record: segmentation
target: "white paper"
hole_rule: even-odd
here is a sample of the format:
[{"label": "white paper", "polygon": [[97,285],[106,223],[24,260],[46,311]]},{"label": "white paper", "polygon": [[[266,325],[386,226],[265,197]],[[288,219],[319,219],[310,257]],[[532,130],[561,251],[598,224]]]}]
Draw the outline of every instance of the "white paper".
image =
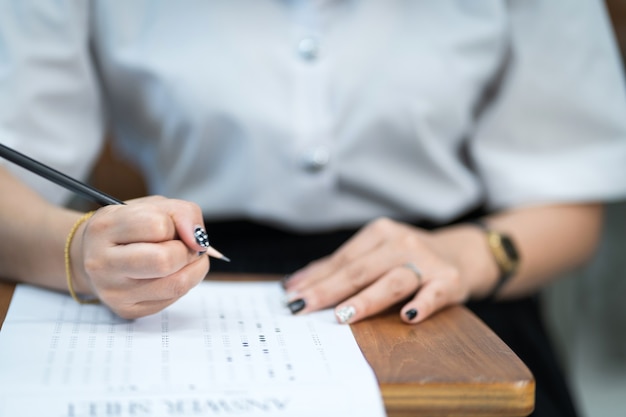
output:
[{"label": "white paper", "polygon": [[0,416],[95,417],[162,416],[385,416],[384,409],[375,376],[362,354],[348,326],[337,324],[330,310],[295,317],[281,304],[282,290],[277,283],[219,282],[203,282],[180,300],[158,314],[132,321],[120,319],[102,305],[79,305],[67,295],[18,284],[0,335]]}]

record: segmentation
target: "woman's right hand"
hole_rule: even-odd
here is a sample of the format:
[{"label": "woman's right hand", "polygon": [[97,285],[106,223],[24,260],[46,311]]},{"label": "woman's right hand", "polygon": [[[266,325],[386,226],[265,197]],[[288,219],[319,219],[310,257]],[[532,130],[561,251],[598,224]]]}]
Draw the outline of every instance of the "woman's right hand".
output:
[{"label": "woman's right hand", "polygon": [[70,250],[73,285],[77,293],[94,295],[121,317],[131,319],[156,313],[173,303],[204,279],[209,269],[209,257],[203,253],[207,250],[195,240],[194,231],[198,226],[204,230],[201,210],[197,205],[189,202],[156,196],[129,201],[127,205],[114,205],[101,208],[76,231]]}]

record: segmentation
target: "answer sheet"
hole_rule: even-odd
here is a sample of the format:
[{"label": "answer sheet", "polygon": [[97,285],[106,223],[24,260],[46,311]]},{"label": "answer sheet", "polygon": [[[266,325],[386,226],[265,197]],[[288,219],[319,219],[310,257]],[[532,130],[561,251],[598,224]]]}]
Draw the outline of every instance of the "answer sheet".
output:
[{"label": "answer sheet", "polygon": [[348,326],[337,324],[331,310],[295,317],[281,303],[283,291],[277,282],[203,282],[180,300],[160,313],[132,321],[120,319],[102,305],[80,305],[67,295],[21,284],[17,287],[0,334],[0,417],[36,416],[59,417],[194,416],[384,416],[385,412],[375,376],[362,354]]}]

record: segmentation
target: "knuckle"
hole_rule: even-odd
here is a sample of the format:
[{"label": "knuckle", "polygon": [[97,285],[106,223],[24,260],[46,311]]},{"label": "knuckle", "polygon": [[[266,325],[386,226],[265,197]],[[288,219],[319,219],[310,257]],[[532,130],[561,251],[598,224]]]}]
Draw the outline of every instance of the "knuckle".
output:
[{"label": "knuckle", "polygon": [[322,267],[325,263],[330,262],[340,262],[336,259],[340,259],[343,257],[342,256],[338,254],[334,254],[332,258],[322,258],[314,260],[308,263],[306,267],[308,269],[318,269]]},{"label": "knuckle", "polygon": [[[328,267],[335,270],[339,269],[345,265],[349,265],[352,260],[351,256],[343,251],[337,251],[332,255],[328,261]],[[315,267],[322,266],[321,262],[318,264],[316,260]]]},{"label": "knuckle", "polygon": [[95,256],[91,256],[85,255],[82,262],[83,264],[83,268],[87,276],[96,276],[100,275],[105,272],[106,272],[108,263],[106,262],[104,258]]},{"label": "knuckle", "polygon": [[402,275],[396,274],[390,276],[388,282],[387,287],[390,296],[393,300],[397,300],[405,297],[407,293],[407,288],[406,279],[404,279]]},{"label": "knuckle", "polygon": [[136,202],[142,203],[145,205],[157,205],[162,203],[163,202],[168,200],[165,196],[158,194],[154,194],[142,197],[136,199]]},{"label": "knuckle", "polygon": [[394,221],[387,217],[379,217],[371,222],[367,227],[373,231],[381,234],[385,234],[394,227],[395,223]]},{"label": "knuckle", "polygon": [[362,289],[368,282],[368,270],[362,264],[358,263],[354,263],[346,267],[346,273],[350,286],[354,291]]},{"label": "knuckle", "polygon": [[202,210],[198,204],[190,201],[179,199],[170,199],[169,202],[173,203],[178,210],[181,210],[187,213],[192,217],[196,216],[202,218]]},{"label": "knuckle", "polygon": [[170,235],[171,225],[171,220],[166,216],[161,215],[161,213],[154,213],[149,220],[150,224],[150,230],[158,239],[165,240],[169,239]]},{"label": "knuckle", "polygon": [[202,217],[202,210],[200,206],[196,203],[188,201],[185,201],[189,211],[199,217]]},{"label": "knuckle", "polygon": [[129,214],[128,219],[131,219],[133,228],[140,228],[149,232],[150,237],[155,240],[165,240],[169,238],[171,229],[171,219],[161,210],[157,206],[150,204],[144,204],[140,205],[128,205],[128,210],[132,210]]},{"label": "knuckle", "polygon": [[436,287],[431,293],[431,298],[432,300],[431,307],[435,306],[440,304],[442,299],[444,299],[445,295],[445,294],[444,290],[440,287]]},{"label": "knuckle", "polygon": [[404,233],[400,238],[398,242],[401,248],[409,253],[414,253],[423,249],[424,245],[420,238],[417,234],[411,233]]},{"label": "knuckle", "polygon": [[186,278],[184,272],[182,272],[176,276],[175,279],[171,279],[168,290],[172,298],[178,299],[184,296],[189,291],[190,287]]},{"label": "knuckle", "polygon": [[157,276],[166,276],[170,274],[174,269],[176,263],[174,257],[172,253],[168,251],[154,251],[146,255],[146,262],[153,270]]},{"label": "knuckle", "polygon": [[[97,216],[93,215],[85,224],[84,235],[98,235],[109,229],[112,225],[111,221],[109,221],[109,216]],[[99,209],[103,212],[107,207]]]},{"label": "knuckle", "polygon": [[461,283],[461,275],[460,270],[456,267],[452,265],[447,264],[441,268],[440,273],[441,278],[446,281],[450,282],[454,285],[457,285]]}]

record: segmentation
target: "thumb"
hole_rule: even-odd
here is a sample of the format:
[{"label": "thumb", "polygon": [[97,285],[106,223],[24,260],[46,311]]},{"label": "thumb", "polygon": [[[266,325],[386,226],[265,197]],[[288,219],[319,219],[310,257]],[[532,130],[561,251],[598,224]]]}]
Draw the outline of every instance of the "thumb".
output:
[{"label": "thumb", "polygon": [[193,251],[200,252],[205,252],[210,245],[208,236],[204,226],[202,213],[199,207],[195,204],[187,201],[170,199],[164,202],[167,211],[174,224],[177,235],[182,242]]}]

